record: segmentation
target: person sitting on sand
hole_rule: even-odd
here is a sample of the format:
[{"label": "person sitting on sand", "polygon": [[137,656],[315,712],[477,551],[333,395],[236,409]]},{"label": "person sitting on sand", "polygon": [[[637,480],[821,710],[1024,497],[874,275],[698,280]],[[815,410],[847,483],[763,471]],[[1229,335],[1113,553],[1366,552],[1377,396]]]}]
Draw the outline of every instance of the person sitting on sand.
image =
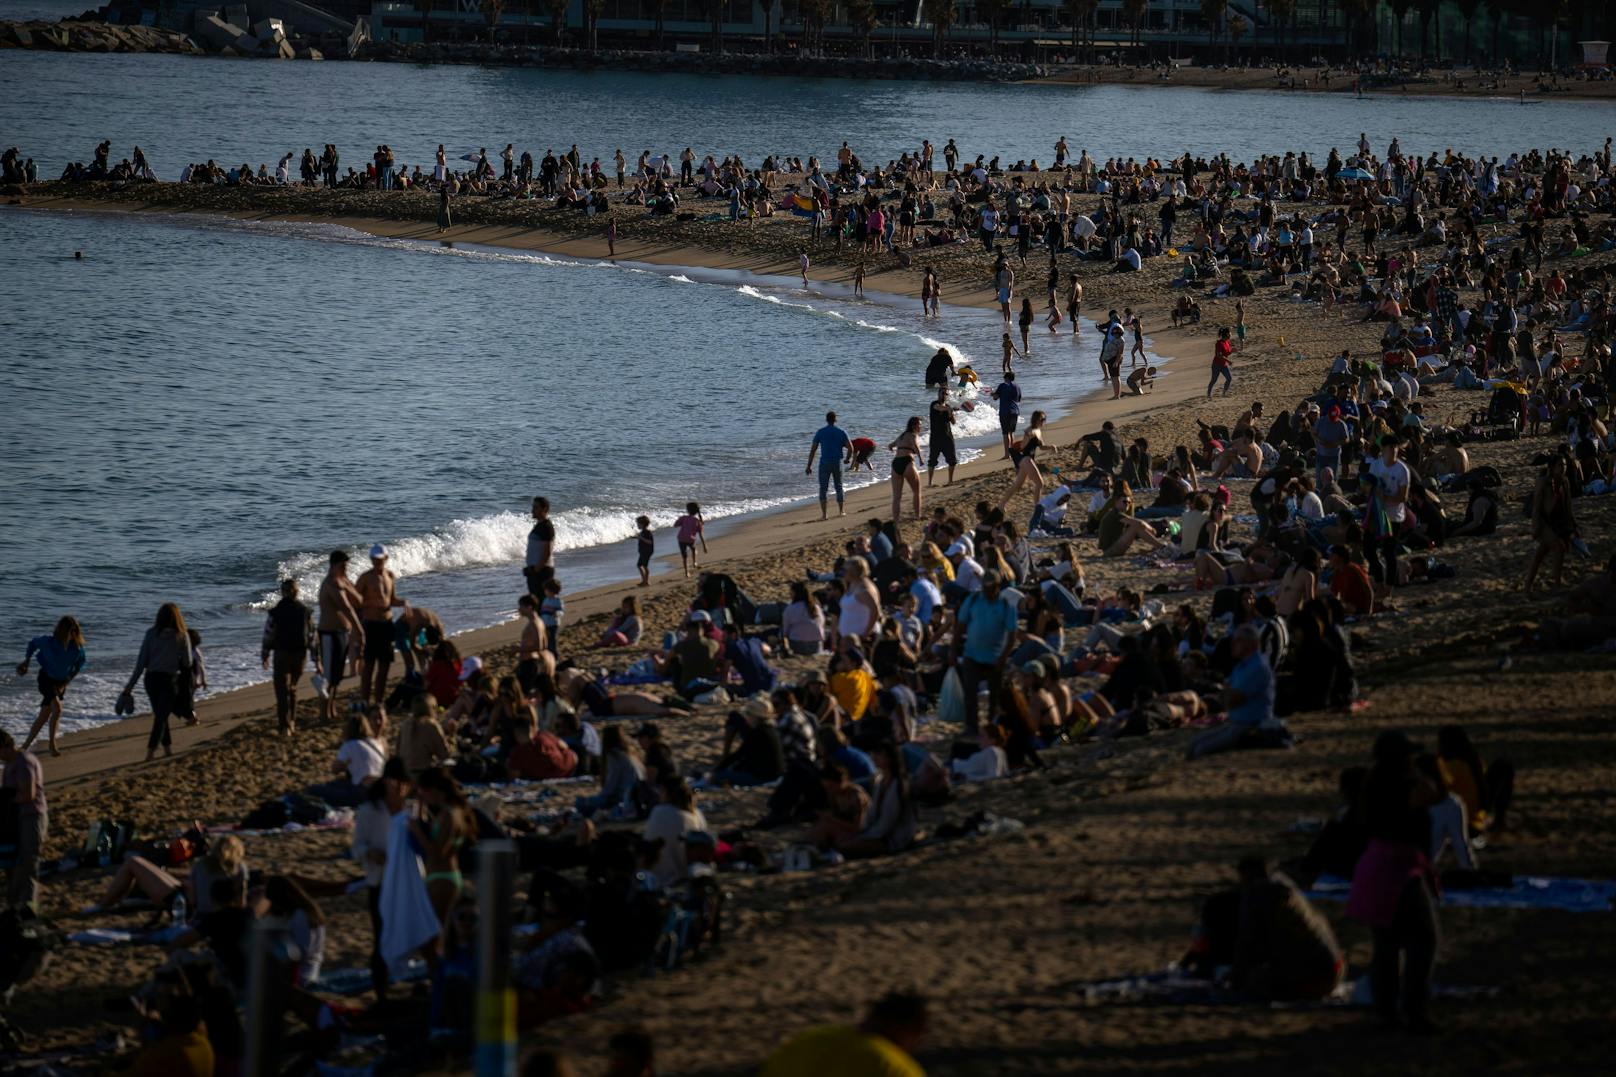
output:
[{"label": "person sitting on sand", "polygon": [[621,724],[615,724],[606,728],[602,738],[602,747],[606,769],[599,793],[576,798],[575,809],[586,818],[604,810],[609,814],[630,801],[636,784],[644,779],[645,773],[638,746],[627,737]]},{"label": "person sitting on sand", "polygon": [[1289,734],[1283,722],[1274,716],[1275,679],[1273,670],[1262,652],[1261,630],[1255,624],[1247,623],[1237,627],[1230,639],[1230,653],[1235,665],[1225,683],[1222,702],[1227,711],[1227,720],[1222,724],[1198,736],[1189,748],[1188,757],[1192,759],[1241,747],[1289,743]]},{"label": "person sitting on sand", "polygon": [[1113,557],[1125,555],[1135,542],[1142,543],[1154,551],[1169,544],[1159,537],[1149,523],[1134,516],[1134,503],[1131,491],[1126,483],[1118,483],[1118,491],[1100,512],[1097,522],[1097,538],[1102,556]]},{"label": "person sitting on sand", "polygon": [[594,646],[598,648],[615,648],[632,646],[638,643],[643,630],[643,624],[638,596],[629,595],[622,600],[618,610]]},{"label": "person sitting on sand", "polygon": [[870,752],[876,763],[878,772],[875,788],[863,821],[863,828],[857,835],[839,846],[841,852],[848,857],[874,857],[902,851],[914,842],[919,833],[916,809],[910,793],[908,771],[899,746],[890,742],[881,742]]},{"label": "person sitting on sand", "polygon": [[1331,996],[1340,983],[1345,966],[1344,954],[1329,924],[1286,875],[1271,872],[1261,857],[1248,857],[1239,863],[1239,931],[1230,981],[1243,994],[1266,1001],[1322,1000]]},{"label": "person sitting on sand", "polygon": [[820,809],[808,839],[816,848],[827,851],[853,841],[863,829],[863,822],[868,812],[870,801],[867,792],[851,780],[847,767],[840,762],[828,762],[819,769],[826,807]]},{"label": "person sitting on sand", "polygon": [[[747,702],[740,711],[730,713],[724,740],[724,749],[708,782],[716,786],[728,785],[743,787],[761,785],[775,780],[784,773],[786,764],[783,745],[775,721],[773,706],[767,699],[757,698]],[[739,744],[732,753],[730,746],[738,737]]]},{"label": "person sitting on sand", "polygon": [[195,862],[188,876],[180,879],[140,855],[128,855],[108,884],[98,902],[83,911],[88,914],[114,910],[136,890],[161,911],[171,910],[177,897],[186,897],[189,918],[201,917],[213,909],[213,884],[220,879],[238,880],[245,886],[248,875],[244,844],[236,835],[227,835],[212,844],[207,854]]},{"label": "person sitting on sand", "polygon": [[363,710],[352,710],[344,724],[343,740],[330,769],[339,777],[309,788],[309,794],[320,798],[335,807],[356,807],[362,802],[371,783],[382,774],[388,753],[381,739],[385,721],[385,710],[377,703],[368,716]]},{"label": "person sitting on sand", "polygon": [[983,726],[979,736],[980,749],[966,758],[953,760],[950,765],[951,774],[955,780],[963,782],[979,782],[1005,777],[1010,771],[1007,754],[1004,747],[1005,737],[1003,728],[995,723]]}]

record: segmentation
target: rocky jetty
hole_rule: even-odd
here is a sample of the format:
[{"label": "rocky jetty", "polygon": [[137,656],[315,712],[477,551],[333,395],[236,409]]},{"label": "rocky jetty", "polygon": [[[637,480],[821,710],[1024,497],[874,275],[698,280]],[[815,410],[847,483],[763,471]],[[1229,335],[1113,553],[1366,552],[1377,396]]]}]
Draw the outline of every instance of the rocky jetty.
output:
[{"label": "rocky jetty", "polygon": [[172,30],[134,25],[118,25],[80,19],[55,22],[36,21],[20,22],[0,22],[0,47],[50,51],[201,54],[203,50],[189,36]]},{"label": "rocky jetty", "polygon": [[588,70],[598,69],[697,74],[725,74],[913,80],[1022,81],[1043,77],[1048,71],[1037,64],[983,60],[937,60],[911,57],[870,59],[839,57],[811,57],[798,54],[708,53],[602,50],[592,52],[580,49],[477,43],[400,43],[385,41],[367,41],[357,49],[356,59],[422,63],[461,63]]}]

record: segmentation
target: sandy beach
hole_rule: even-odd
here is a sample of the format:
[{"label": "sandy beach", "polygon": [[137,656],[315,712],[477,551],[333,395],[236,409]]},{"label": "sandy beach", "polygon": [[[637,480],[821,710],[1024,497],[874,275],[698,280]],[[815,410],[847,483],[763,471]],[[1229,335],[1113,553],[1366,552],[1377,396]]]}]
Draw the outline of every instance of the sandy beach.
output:
[{"label": "sandy beach", "polygon": [[[1498,467],[1504,481],[1499,532],[1434,550],[1455,575],[1398,591],[1395,609],[1350,626],[1366,708],[1295,716],[1296,748],[1184,761],[1191,730],[1051,749],[1045,770],[959,789],[949,804],[922,813],[928,832],[983,810],[1021,824],[997,835],[931,841],[902,855],[803,873],[725,875],[732,902],[724,946],[673,973],[613,977],[595,1010],[548,1025],[524,1041],[562,1046],[588,1075],[604,1072],[607,1035],[632,1022],[656,1036],[662,1074],[750,1073],[780,1038],[816,1022],[854,1020],[867,1002],[891,987],[923,990],[935,1015],[919,1060],[931,1074],[1294,1072],[1298,1063],[1331,1073],[1469,1074],[1494,1067],[1541,1073],[1584,1071],[1602,1055],[1612,1010],[1608,958],[1616,941],[1612,916],[1536,909],[1443,908],[1437,1038],[1375,1034],[1365,1010],[1344,1006],[1269,1006],[1111,998],[1101,983],[1160,971],[1186,950],[1197,899],[1231,882],[1234,861],[1254,851],[1279,861],[1305,852],[1312,826],[1334,811],[1337,771],[1364,762],[1377,732],[1399,728],[1430,744],[1441,725],[1463,723],[1486,758],[1509,756],[1519,773],[1512,827],[1488,838],[1485,866],[1518,874],[1609,879],[1616,850],[1616,656],[1519,654],[1501,663],[1501,648],[1562,607],[1567,589],[1608,557],[1616,498],[1579,498],[1577,516],[1595,556],[1568,562],[1565,586],[1527,597],[1518,589],[1534,540],[1519,507],[1539,473],[1532,458],[1563,440],[1547,436],[1471,445],[1472,464]],[[1332,354],[1376,352],[1382,327],[1263,290],[1245,302],[1249,337],[1234,359],[1234,395],[1206,402],[1204,380],[1217,327],[1233,320],[1234,299],[1203,301],[1204,321],[1177,332],[1167,322],[1175,260],[1161,257],[1136,274],[1111,275],[1103,263],[1084,263],[1085,317],[1132,305],[1167,373],[1149,397],[1071,401],[1051,431],[1053,466],[1075,466],[1074,439],[1109,419],[1159,453],[1194,442],[1197,420],[1229,425],[1255,399],[1277,414],[1320,387]],[[143,764],[146,719],[137,717],[64,738],[62,758],[46,760],[53,857],[70,851],[94,819],[133,819],[142,837],[167,839],[184,822],[235,823],[258,802],[308,783],[328,768],[339,734],[306,712],[297,738],[277,739],[267,685],[202,701],[198,728],[177,730],[175,758]],[[39,212],[223,213],[257,221],[325,221],[388,237],[481,244],[599,259],[607,253],[597,224],[519,203],[456,204],[464,223],[438,237],[430,196],[336,192],[311,201],[286,192],[48,185],[23,200]],[[66,946],[11,1006],[34,1051],[68,1051],[68,1066],[89,1070],[99,1061],[93,1044],[119,1027],[101,1003],[137,984],[161,956],[152,946]],[[828,569],[856,527],[889,509],[885,482],[850,494],[845,518],[819,522],[816,504],[791,507],[723,528],[708,560],[763,600],[779,600],[805,568]],[[746,225],[642,219],[619,217],[618,260],[793,276],[803,222],[781,217]],[[923,267],[939,270],[946,304],[991,306],[986,258],[974,244],[872,262],[867,288],[916,297]],[[357,877],[343,830],[247,838],[251,866],[338,881]],[[1207,609],[1210,595],[1190,589],[1184,572],[1100,555],[1082,541],[1091,594],[1164,585],[1163,601]],[[662,722],[683,767],[708,769],[717,758],[726,707],[700,707],[692,717]],[[331,924],[327,966],[363,967],[371,937],[362,896],[325,900]],[[925,499],[961,513],[1008,488],[1008,465],[991,452]],[[561,653],[578,653],[633,584],[569,595]],[[68,931],[83,925],[73,911],[95,899],[106,872],[77,870],[46,879],[44,907]],[[648,640],[679,623],[693,589],[661,560],[645,601]],[[700,806],[718,831],[746,827],[764,811],[761,790],[703,792]],[[457,642],[500,674],[514,667],[514,626],[469,632]],[[1369,931],[1345,919],[1341,904],[1320,903],[1342,941],[1354,979],[1368,966]],[[1459,422],[1486,397],[1442,387],[1425,400],[1428,422]],[[817,252],[811,278],[839,286],[850,281],[854,260]],[[144,912],[95,917],[96,926],[137,927]],[[759,836],[772,849],[801,839],[801,827]],[[600,666],[623,669],[636,653],[601,652]],[[1041,266],[1030,264],[1028,291],[1042,309]],[[1229,480],[1236,507],[1245,512],[1250,481]],[[799,676],[811,663],[788,658],[781,673]],[[1032,507],[1024,492],[1010,513],[1021,520]],[[944,749],[952,729],[926,731]],[[1576,264],[1608,265],[1608,252]]]}]

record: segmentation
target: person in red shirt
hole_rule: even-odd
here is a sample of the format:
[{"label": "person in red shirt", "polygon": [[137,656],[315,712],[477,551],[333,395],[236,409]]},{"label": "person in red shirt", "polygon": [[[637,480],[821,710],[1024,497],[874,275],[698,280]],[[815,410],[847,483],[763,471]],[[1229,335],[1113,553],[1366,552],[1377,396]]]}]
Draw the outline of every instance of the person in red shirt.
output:
[{"label": "person in red shirt", "polygon": [[1331,571],[1330,590],[1335,597],[1339,598],[1350,614],[1364,616],[1374,612],[1374,591],[1364,566],[1352,561],[1347,547],[1336,545],[1331,547],[1329,561]]},{"label": "person in red shirt", "polygon": [[869,470],[873,470],[872,455],[878,444],[872,439],[865,437],[858,437],[851,440],[853,456],[851,471],[857,471],[862,467]]},{"label": "person in red shirt", "polygon": [[1219,329],[1219,338],[1215,344],[1211,378],[1208,385],[1206,396],[1210,400],[1220,375],[1224,381],[1223,395],[1229,395],[1232,383],[1230,358],[1233,348],[1230,338],[1231,331],[1227,326]]}]

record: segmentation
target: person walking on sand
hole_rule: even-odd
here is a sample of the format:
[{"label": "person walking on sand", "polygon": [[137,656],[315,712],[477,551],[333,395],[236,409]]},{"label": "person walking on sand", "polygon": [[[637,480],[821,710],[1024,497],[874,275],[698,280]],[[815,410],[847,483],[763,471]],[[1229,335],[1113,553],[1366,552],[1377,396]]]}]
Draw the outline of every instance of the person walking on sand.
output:
[{"label": "person walking on sand", "polygon": [[1026,485],[1031,484],[1034,504],[1043,496],[1044,480],[1036,458],[1038,452],[1044,445],[1043,426],[1046,416],[1042,410],[1035,410],[1031,415],[1028,429],[1021,441],[1019,451],[1014,454],[1016,476],[1014,486],[1005,494],[998,507],[1002,513],[1014,496]]},{"label": "person walking on sand", "polygon": [[1220,327],[1218,340],[1215,342],[1211,376],[1206,393],[1206,399],[1210,399],[1220,376],[1224,381],[1223,395],[1228,396],[1231,390],[1232,381],[1230,356],[1232,351],[1229,326]]},{"label": "person walking on sand", "polygon": [[437,220],[437,231],[440,235],[452,226],[451,193],[451,185],[446,183],[440,187]]},{"label": "person walking on sand", "polygon": [[708,552],[704,534],[704,519],[698,502],[693,501],[686,503],[686,512],[675,521],[676,539],[680,552],[685,578],[690,578],[693,569],[699,569],[699,561],[696,554],[696,546],[699,541],[703,556]]},{"label": "person walking on sand", "polygon": [[805,248],[799,255],[799,271],[802,284],[804,288],[808,287],[808,271],[810,267],[810,258]]},{"label": "person walking on sand", "polygon": [[834,410],[826,413],[826,425],[818,430],[813,437],[805,474],[812,474],[816,454],[819,458],[819,499],[822,521],[828,517],[827,497],[829,486],[834,483],[839,516],[844,515],[844,494],[842,468],[844,462],[851,462],[852,456],[851,440],[846,433],[836,425],[837,417]]},{"label": "person walking on sand", "polygon": [[382,703],[385,699],[387,675],[394,654],[391,610],[396,607],[408,608],[408,603],[396,595],[396,574],[387,568],[388,550],[378,542],[370,548],[369,555],[372,567],[358,577],[355,586],[360,598],[358,607],[363,629],[363,659],[361,667],[361,698],[367,702]]},{"label": "person walking on sand", "polygon": [[1083,287],[1074,270],[1071,280],[1071,286],[1067,300],[1067,317],[1071,324],[1073,335],[1078,334],[1083,295]]},{"label": "person walking on sand", "polygon": [[946,461],[948,472],[946,485],[952,484],[957,463],[957,453],[954,442],[953,427],[955,423],[955,413],[948,399],[948,389],[946,384],[939,384],[937,397],[930,405],[930,423],[927,485],[932,486],[939,456]]},{"label": "person walking on sand", "polygon": [[1237,342],[1238,349],[1243,351],[1247,333],[1247,329],[1245,321],[1245,310],[1243,300],[1237,300],[1236,305],[1235,338]]},{"label": "person walking on sand", "polygon": [[193,663],[190,637],[177,604],[170,602],[159,607],[153,627],[147,630],[141,644],[132,673],[122,693],[123,710],[133,712],[133,687],[144,677],[144,684],[152,710],[152,727],[148,739],[147,762],[154,757],[157,747],[161,745],[166,756],[172,754],[169,720],[176,709],[179,697],[181,677],[188,674]]},{"label": "person walking on sand", "polygon": [[853,274],[853,289],[855,297],[863,298],[864,294],[865,270],[864,263],[861,261],[855,266]]},{"label": "person walking on sand", "polygon": [[349,556],[345,551],[337,550],[330,555],[328,571],[321,583],[317,596],[318,617],[318,663],[323,668],[326,686],[322,707],[322,717],[328,722],[335,722],[337,715],[336,699],[338,687],[345,677],[349,663],[357,661],[361,650],[364,628],[358,613],[359,595],[347,575]]},{"label": "person walking on sand", "polygon": [[57,739],[62,709],[62,700],[69,684],[86,665],[86,653],[83,632],[75,617],[62,616],[51,634],[34,637],[27,645],[24,660],[16,667],[19,678],[27,675],[30,662],[36,653],[40,656],[37,683],[41,697],[40,711],[21,747],[26,752],[48,723],[48,745],[51,756],[60,756]]},{"label": "person walking on sand", "polygon": [[989,395],[997,401],[1005,459],[1010,459],[1012,437],[1019,421],[1019,405],[1021,398],[1020,388],[1015,384],[1015,376],[1013,371],[1007,369],[1004,374],[1004,379]]},{"label": "person walking on sand", "polygon": [[1011,321],[1010,304],[1014,287],[1015,275],[1006,258],[1002,254],[998,257],[995,267],[994,284],[996,300],[999,305],[1003,321],[1008,326]]},{"label": "person walking on sand", "polygon": [[321,672],[320,655],[311,610],[298,599],[298,585],[295,579],[287,578],[280,585],[281,600],[267,614],[261,648],[262,668],[272,671],[279,733],[284,736],[295,732],[295,715],[299,684],[308,655],[313,654],[316,674]]},{"label": "person walking on sand", "polygon": [[651,521],[648,516],[642,515],[635,519],[636,533],[637,560],[636,565],[640,578],[639,587],[649,587],[649,569],[655,550],[655,541],[651,526]]},{"label": "person walking on sand", "polygon": [[887,447],[896,454],[892,462],[891,484],[892,488],[892,519],[895,524],[900,520],[903,488],[906,483],[913,492],[914,517],[919,520],[921,516],[921,490],[918,473],[919,435],[923,420],[918,416],[913,416],[908,419],[904,432]]},{"label": "person walking on sand", "polygon": [[615,216],[608,215],[605,230],[605,237],[608,244],[608,252],[610,258],[615,258],[615,244],[617,236],[617,226]]}]

